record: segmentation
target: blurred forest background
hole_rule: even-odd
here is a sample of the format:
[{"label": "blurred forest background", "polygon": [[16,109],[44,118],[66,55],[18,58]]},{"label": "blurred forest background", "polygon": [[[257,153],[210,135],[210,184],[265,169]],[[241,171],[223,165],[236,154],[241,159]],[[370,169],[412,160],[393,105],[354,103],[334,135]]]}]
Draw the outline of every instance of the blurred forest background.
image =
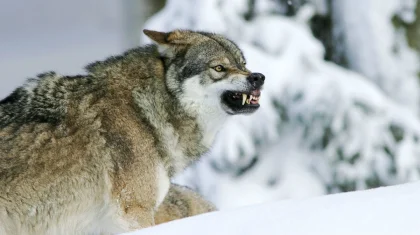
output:
[{"label": "blurred forest background", "polygon": [[166,31],[178,28],[184,28],[221,33],[236,41],[244,51],[250,69],[265,74],[267,79],[262,98],[262,107],[255,115],[234,117],[221,132],[212,151],[175,181],[195,188],[222,209],[281,199],[307,197],[325,194],[358,190],[419,180],[420,176],[420,105],[420,68],[419,64],[420,42],[420,0],[119,0],[79,0],[67,1],[41,0],[18,0],[14,1],[0,0],[0,67],[1,75],[0,98],[4,97],[27,78],[49,70],[67,74],[83,73],[83,65],[149,42],[141,32],[143,28]]}]

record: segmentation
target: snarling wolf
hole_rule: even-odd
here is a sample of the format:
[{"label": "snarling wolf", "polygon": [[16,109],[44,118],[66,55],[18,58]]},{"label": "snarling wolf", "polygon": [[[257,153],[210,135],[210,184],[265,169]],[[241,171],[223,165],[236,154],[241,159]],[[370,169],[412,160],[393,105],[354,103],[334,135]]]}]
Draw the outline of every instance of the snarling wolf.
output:
[{"label": "snarling wolf", "polygon": [[190,190],[171,184],[169,180],[208,151],[225,120],[236,114],[250,114],[258,109],[261,90],[265,79],[262,74],[250,72],[246,67],[246,61],[241,51],[235,43],[218,34],[185,30],[177,30],[167,33],[145,30],[145,34],[156,43],[130,50],[121,55],[87,65],[85,75],[73,76],[62,76],[50,71],[30,80],[0,102],[0,234],[52,234],[113,234],[143,228],[171,220],[215,210],[213,206]]}]

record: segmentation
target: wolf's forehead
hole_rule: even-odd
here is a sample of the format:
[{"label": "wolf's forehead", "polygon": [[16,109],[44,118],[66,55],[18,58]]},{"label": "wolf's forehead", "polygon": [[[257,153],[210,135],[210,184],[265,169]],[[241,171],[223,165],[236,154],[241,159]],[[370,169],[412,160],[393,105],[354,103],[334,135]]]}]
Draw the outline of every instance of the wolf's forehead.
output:
[{"label": "wolf's forehead", "polygon": [[219,53],[223,51],[224,54],[232,56],[234,60],[234,61],[231,62],[241,63],[245,62],[245,59],[243,54],[239,47],[232,41],[221,35],[208,33],[200,33],[203,35],[210,39],[210,40],[214,42],[215,47],[219,47],[219,50],[217,50]]}]

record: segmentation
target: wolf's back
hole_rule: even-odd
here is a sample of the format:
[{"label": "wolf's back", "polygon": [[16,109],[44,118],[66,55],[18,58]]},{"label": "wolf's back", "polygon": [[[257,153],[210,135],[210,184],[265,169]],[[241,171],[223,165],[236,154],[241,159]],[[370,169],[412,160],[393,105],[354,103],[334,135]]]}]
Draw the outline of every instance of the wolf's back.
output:
[{"label": "wolf's back", "polygon": [[11,94],[0,102],[0,128],[3,128],[13,123],[20,125],[29,122],[43,122],[54,123],[60,120],[63,115],[64,115],[65,111],[63,104],[66,98],[66,92],[63,88],[63,82],[58,75],[52,72],[39,75],[34,79],[28,79],[25,85],[18,88]]},{"label": "wolf's back", "polygon": [[22,125],[26,123],[45,123],[56,124],[63,120],[66,114],[68,104],[71,99],[76,98],[80,95],[85,94],[88,90],[97,89],[96,80],[89,76],[68,76],[64,77],[52,72],[48,72],[39,75],[35,78],[28,79],[24,85],[18,88],[11,94],[0,102],[0,129],[5,127],[11,124]]}]

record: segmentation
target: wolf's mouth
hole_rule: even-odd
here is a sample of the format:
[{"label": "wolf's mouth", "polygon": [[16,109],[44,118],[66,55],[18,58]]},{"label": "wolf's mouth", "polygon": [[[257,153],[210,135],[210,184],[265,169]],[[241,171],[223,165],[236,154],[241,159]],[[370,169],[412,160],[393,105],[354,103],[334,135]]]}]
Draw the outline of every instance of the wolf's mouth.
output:
[{"label": "wolf's mouth", "polygon": [[248,104],[246,105],[254,104],[252,105],[259,104],[259,102],[261,91],[259,90],[254,90],[249,93],[233,92],[230,94],[233,100],[241,100],[242,98],[242,105]]},{"label": "wolf's mouth", "polygon": [[227,111],[229,114],[250,113],[251,113],[257,110],[260,106],[259,101],[261,93],[261,89],[256,89],[248,92],[238,91],[227,91],[223,93],[222,98],[223,103],[231,110]]}]

